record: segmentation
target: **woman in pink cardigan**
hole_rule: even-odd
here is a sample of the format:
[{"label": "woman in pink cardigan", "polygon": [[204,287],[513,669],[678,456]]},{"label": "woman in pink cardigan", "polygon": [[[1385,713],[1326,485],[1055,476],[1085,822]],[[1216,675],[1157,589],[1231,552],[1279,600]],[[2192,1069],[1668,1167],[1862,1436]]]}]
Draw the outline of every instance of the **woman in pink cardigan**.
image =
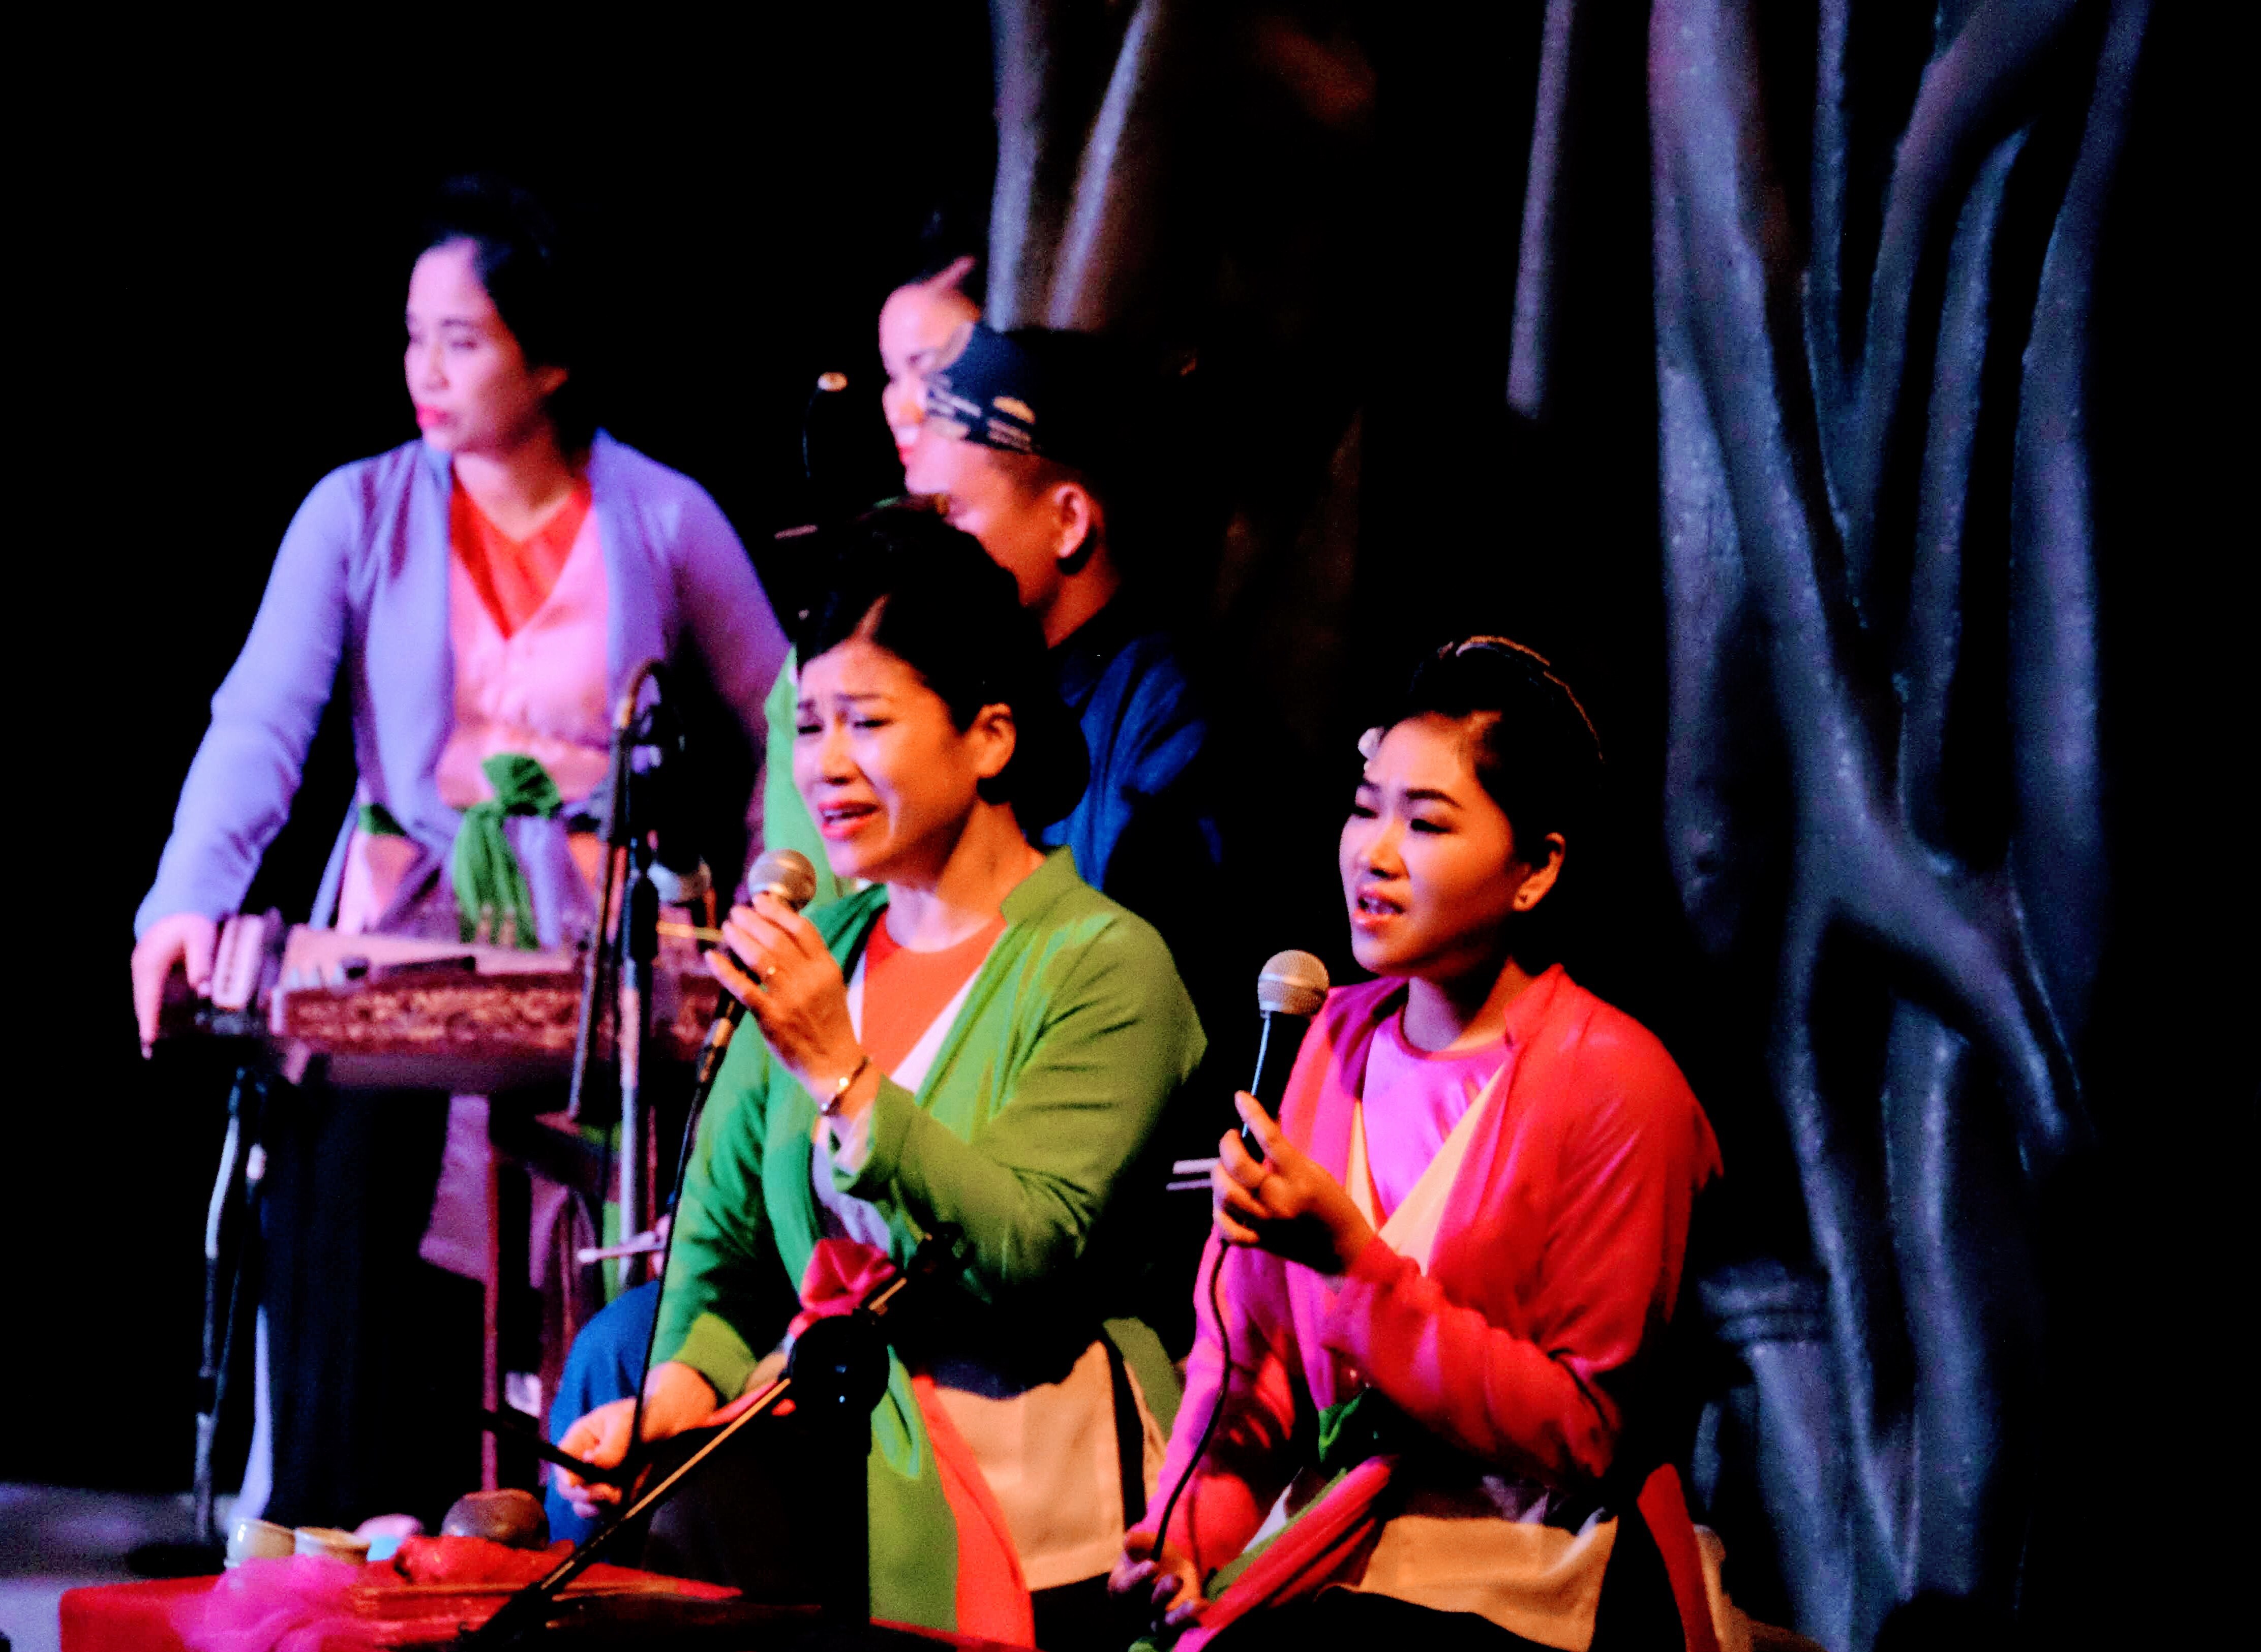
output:
[{"label": "woman in pink cardigan", "polygon": [[1504,640],[1479,637],[1443,648],[1418,672],[1399,715],[1361,743],[1367,759],[1341,840],[1339,863],[1357,962],[1379,979],[1332,992],[1303,1045],[1276,1123],[1245,1093],[1238,1101],[1261,1156],[1227,1135],[1216,1174],[1216,1223],[1198,1288],[1199,1334],[1162,1479],[1160,1515],[1129,1535],[1113,1586],[1152,1608],[1159,1641],[1188,1652],[1221,1635],[1225,1651],[1358,1641],[1425,1647],[1717,1648],[1699,1551],[1672,1472],[1620,1444],[1678,1290],[1692,1198],[1720,1166],[1709,1124],[1675,1063],[1654,1035],[1546,962],[1565,868],[1599,777],[1600,754],[1583,710],[1540,656]]}]

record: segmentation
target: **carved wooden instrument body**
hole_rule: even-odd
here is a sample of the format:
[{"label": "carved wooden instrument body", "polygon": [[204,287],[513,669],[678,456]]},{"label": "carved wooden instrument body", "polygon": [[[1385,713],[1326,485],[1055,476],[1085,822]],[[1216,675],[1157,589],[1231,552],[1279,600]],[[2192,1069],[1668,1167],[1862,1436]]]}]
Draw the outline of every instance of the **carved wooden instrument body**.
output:
[{"label": "carved wooden instrument body", "polygon": [[[169,1036],[192,1032],[262,1039],[272,1044],[285,1071],[298,1076],[314,1057],[323,1057],[329,1083],[348,1088],[414,1087],[481,1094],[566,1077],[571,1061],[583,976],[577,955],[291,926],[274,912],[233,916],[224,921],[207,1001],[195,1000],[183,989],[169,1001],[164,1029]],[[651,1050],[665,1061],[690,1062],[720,1005],[720,990],[694,947],[664,938],[656,978]],[[613,1006],[604,1005],[599,1017],[599,1059],[611,1059]]]}]

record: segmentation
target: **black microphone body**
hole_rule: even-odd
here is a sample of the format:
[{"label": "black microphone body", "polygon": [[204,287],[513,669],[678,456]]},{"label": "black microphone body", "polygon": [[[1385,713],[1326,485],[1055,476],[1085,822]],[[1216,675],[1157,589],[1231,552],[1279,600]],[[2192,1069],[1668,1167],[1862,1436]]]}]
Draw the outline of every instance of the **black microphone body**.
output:
[{"label": "black microphone body", "polygon": [[1309,1018],[1281,1012],[1265,1012],[1254,1073],[1247,1091],[1276,1116],[1301,1041],[1310,1025]]},{"label": "black microphone body", "polygon": [[[1262,1026],[1256,1069],[1248,1091],[1268,1112],[1277,1117],[1289,1076],[1310,1021],[1324,1003],[1331,981],[1324,962],[1307,952],[1284,951],[1269,959],[1260,975],[1257,991]],[[1242,1126],[1242,1142],[1253,1156],[1261,1161],[1265,1153],[1252,1127]]]}]

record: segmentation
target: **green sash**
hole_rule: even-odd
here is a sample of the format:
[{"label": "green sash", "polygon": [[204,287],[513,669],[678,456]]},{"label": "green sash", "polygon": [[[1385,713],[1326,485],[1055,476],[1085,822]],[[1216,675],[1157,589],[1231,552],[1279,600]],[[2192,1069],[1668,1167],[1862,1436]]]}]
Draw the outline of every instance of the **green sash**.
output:
[{"label": "green sash", "polygon": [[563,810],[563,798],[556,784],[538,761],[522,754],[506,753],[489,757],[481,767],[495,795],[466,809],[452,851],[450,874],[459,908],[459,939],[533,950],[540,947],[528,881],[503,828],[506,817],[556,818]]},{"label": "green sash", "polygon": [[[450,876],[459,912],[459,940],[535,950],[541,947],[528,881],[506,833],[503,822],[511,816],[552,819],[563,812],[563,797],[540,762],[524,754],[505,753],[486,759],[481,768],[495,795],[466,809],[451,852]],[[398,819],[380,803],[362,803],[357,822],[360,831],[370,836],[407,836]]]}]

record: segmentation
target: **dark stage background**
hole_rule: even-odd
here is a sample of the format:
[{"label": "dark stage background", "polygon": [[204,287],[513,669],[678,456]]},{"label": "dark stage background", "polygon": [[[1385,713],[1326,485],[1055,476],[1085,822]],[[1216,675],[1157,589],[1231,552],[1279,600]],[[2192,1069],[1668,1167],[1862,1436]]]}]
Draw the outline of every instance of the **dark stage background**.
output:
[{"label": "dark stage background", "polygon": [[[218,1076],[194,1055],[138,1061],[126,995],[128,924],[167,832],[174,797],[292,510],[324,471],[413,435],[398,372],[404,238],[431,185],[453,170],[499,166],[549,195],[592,256],[609,343],[605,421],[618,436],[704,482],[737,525],[780,609],[792,604],[795,570],[767,539],[812,507],[800,472],[801,410],[819,369],[844,368],[869,411],[878,300],[918,261],[930,211],[978,239],[993,156],[986,7],[942,1],[548,38],[404,19],[365,38],[154,39],[45,44],[62,97],[39,132],[16,228],[22,383],[12,629],[37,704],[13,810],[25,923],[42,967],[21,988],[6,1139],[16,1259],[0,1478],[176,1489],[190,1477],[202,1211],[221,1127]],[[1343,952],[1328,867],[1353,733],[1419,647],[1454,631],[1499,629],[1547,649],[1585,693],[1611,753],[1620,823],[1574,969],[1662,1033],[1718,1121],[1735,1186],[1713,1246],[1798,1255],[1804,1221],[1751,1029],[1729,1022],[1682,919],[1659,841],[1664,664],[1641,32],[1602,46],[1595,76],[1617,138],[1581,150],[1570,175],[1556,406],[1545,426],[1516,419],[1503,401],[1540,5],[1416,15],[1310,9],[1372,75],[1332,104],[1288,76],[1202,128],[1220,155],[1185,188],[1227,258],[1181,296],[1169,325],[1205,353],[1202,433],[1183,453],[1209,512],[1166,568],[1232,741],[1241,878],[1278,889],[1253,945]],[[2059,1437],[2099,1444],[2108,1510],[2150,1507],[2207,1448],[2178,1316],[2211,1291],[2218,1134],[2243,1123],[2256,1086],[2224,1062],[2250,901],[2248,861],[2219,835],[2221,774],[2254,749],[2250,692],[2225,669],[2222,627],[2243,607],[2251,527],[2232,519],[2222,421],[2251,394],[2225,346],[2242,347],[2250,284],[2216,254],[2192,23],[2168,9],[2155,20],[2100,277],[2093,424],[2116,905],[2087,1072],[2105,1146],[2080,1173],[2082,1299],[2104,1307]],[[332,726],[251,901],[303,916],[350,784],[348,752]],[[875,411],[831,439],[848,466],[884,449]]]}]

